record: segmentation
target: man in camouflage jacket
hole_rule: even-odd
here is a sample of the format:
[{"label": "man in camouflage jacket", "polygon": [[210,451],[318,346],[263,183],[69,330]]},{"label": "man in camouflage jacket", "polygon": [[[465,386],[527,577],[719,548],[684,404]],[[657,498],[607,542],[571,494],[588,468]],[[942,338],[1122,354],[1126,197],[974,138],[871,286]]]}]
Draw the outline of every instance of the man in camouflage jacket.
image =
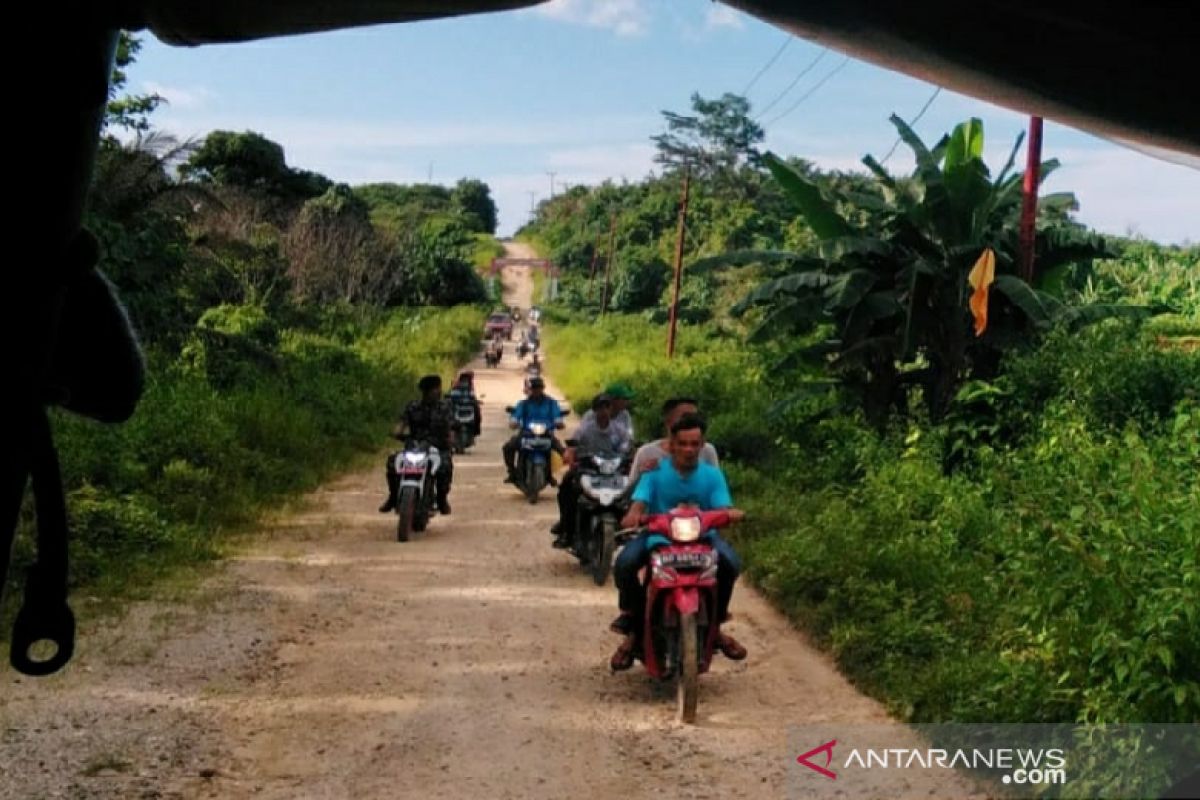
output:
[{"label": "man in camouflage jacket", "polygon": [[[452,456],[454,435],[453,431],[454,419],[453,409],[448,400],[442,398],[441,390],[442,386],[441,378],[436,375],[429,375],[422,378],[418,384],[421,399],[410,402],[405,408],[393,432],[393,436],[404,441],[418,440],[436,447],[440,452],[441,466],[435,477],[437,506],[441,514],[451,514],[448,500],[453,474]],[[386,461],[386,474],[389,493],[386,502],[378,509],[382,514],[395,509],[400,481],[394,466],[394,462],[399,453],[392,453]]]}]

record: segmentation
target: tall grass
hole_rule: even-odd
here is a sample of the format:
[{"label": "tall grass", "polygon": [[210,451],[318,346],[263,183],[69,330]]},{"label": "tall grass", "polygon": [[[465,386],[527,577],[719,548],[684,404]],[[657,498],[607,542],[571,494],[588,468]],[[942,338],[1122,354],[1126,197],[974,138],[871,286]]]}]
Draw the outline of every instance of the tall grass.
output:
[{"label": "tall grass", "polygon": [[[221,337],[196,337],[177,360],[153,354],[149,384],[136,415],[125,425],[109,426],[61,413],[54,418],[72,529],[71,586],[104,596],[138,591],[157,578],[219,555],[224,532],[252,520],[257,513],[283,498],[308,489],[382,445],[399,406],[414,395],[418,376],[433,371],[446,378],[476,350],[483,312],[473,307],[403,310],[382,314],[346,310],[326,312],[305,326],[262,335],[264,319],[259,311],[227,307],[210,316]],[[31,563],[33,535],[32,505],[28,502],[21,520],[4,617],[12,614],[24,567]]]},{"label": "tall grass", "polygon": [[665,361],[662,327],[640,318],[614,316],[593,323],[556,316],[550,327],[548,369],[576,404],[613,379],[627,380],[640,395],[634,414],[643,439],[657,431],[656,403],[667,394],[693,394],[709,416],[737,504],[750,510],[753,522],[732,533],[747,562],[748,576],[834,655],[845,673],[904,718],[920,721],[1192,721],[1200,717],[1200,472],[1200,356],[1156,348],[1153,333],[1117,324],[1050,338],[1038,350],[1013,358],[983,407],[963,406],[941,426],[914,416],[880,436],[857,417],[825,402],[781,402],[799,388],[769,369],[768,355],[701,326],[683,328],[677,360]]}]

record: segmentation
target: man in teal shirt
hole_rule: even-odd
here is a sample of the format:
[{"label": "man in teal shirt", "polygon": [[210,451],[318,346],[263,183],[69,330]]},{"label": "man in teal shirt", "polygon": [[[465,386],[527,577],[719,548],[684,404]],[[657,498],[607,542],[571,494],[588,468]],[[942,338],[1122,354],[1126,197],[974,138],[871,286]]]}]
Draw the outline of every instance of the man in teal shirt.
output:
[{"label": "man in teal shirt", "polygon": [[[663,462],[654,470],[641,475],[632,497],[632,505],[622,522],[624,528],[636,527],[643,515],[665,513],[681,505],[694,505],[705,511],[727,509],[739,519],[742,513],[734,508],[723,472],[699,459],[704,445],[705,422],[697,414],[686,414],[672,426],[670,439],[671,459]],[[649,536],[643,535],[627,543],[614,564],[613,575],[618,589],[621,614],[610,627],[627,637],[611,659],[610,666],[615,670],[628,669],[632,664],[638,624],[643,612],[644,592],[637,573],[647,562],[650,554]],[[730,545],[714,530],[704,536],[718,552],[718,597],[717,620],[725,621],[735,581],[740,573],[740,560]],[[729,635],[718,634],[717,647],[729,658],[739,660],[746,657],[746,650]]]}]

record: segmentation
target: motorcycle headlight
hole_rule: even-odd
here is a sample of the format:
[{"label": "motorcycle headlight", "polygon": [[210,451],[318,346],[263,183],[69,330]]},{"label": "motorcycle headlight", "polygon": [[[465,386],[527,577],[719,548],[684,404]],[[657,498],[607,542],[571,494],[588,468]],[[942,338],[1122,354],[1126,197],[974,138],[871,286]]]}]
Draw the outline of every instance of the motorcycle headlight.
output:
[{"label": "motorcycle headlight", "polygon": [[406,462],[410,464],[417,465],[424,463],[427,458],[427,453],[405,452],[403,457]]},{"label": "motorcycle headlight", "polygon": [[604,475],[612,475],[616,473],[620,467],[622,459],[618,458],[616,459],[594,457],[594,462],[599,472]]},{"label": "motorcycle headlight", "polygon": [[548,429],[547,424],[536,422],[530,425],[530,431],[537,436],[541,436],[545,435]]},{"label": "motorcycle headlight", "polygon": [[697,541],[701,533],[701,525],[699,517],[678,517],[673,519],[670,526],[671,538],[676,541],[685,543]]}]

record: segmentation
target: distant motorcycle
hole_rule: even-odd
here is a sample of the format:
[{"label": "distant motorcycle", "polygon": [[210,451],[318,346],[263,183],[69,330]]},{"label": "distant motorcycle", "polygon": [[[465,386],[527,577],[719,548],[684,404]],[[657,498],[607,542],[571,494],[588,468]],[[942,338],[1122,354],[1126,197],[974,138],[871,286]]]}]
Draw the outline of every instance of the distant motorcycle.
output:
[{"label": "distant motorcycle", "polygon": [[475,441],[474,428],[476,421],[476,414],[475,409],[471,404],[454,405],[455,425],[455,438],[454,449],[456,453],[461,454],[465,453],[467,449],[473,446]]}]

